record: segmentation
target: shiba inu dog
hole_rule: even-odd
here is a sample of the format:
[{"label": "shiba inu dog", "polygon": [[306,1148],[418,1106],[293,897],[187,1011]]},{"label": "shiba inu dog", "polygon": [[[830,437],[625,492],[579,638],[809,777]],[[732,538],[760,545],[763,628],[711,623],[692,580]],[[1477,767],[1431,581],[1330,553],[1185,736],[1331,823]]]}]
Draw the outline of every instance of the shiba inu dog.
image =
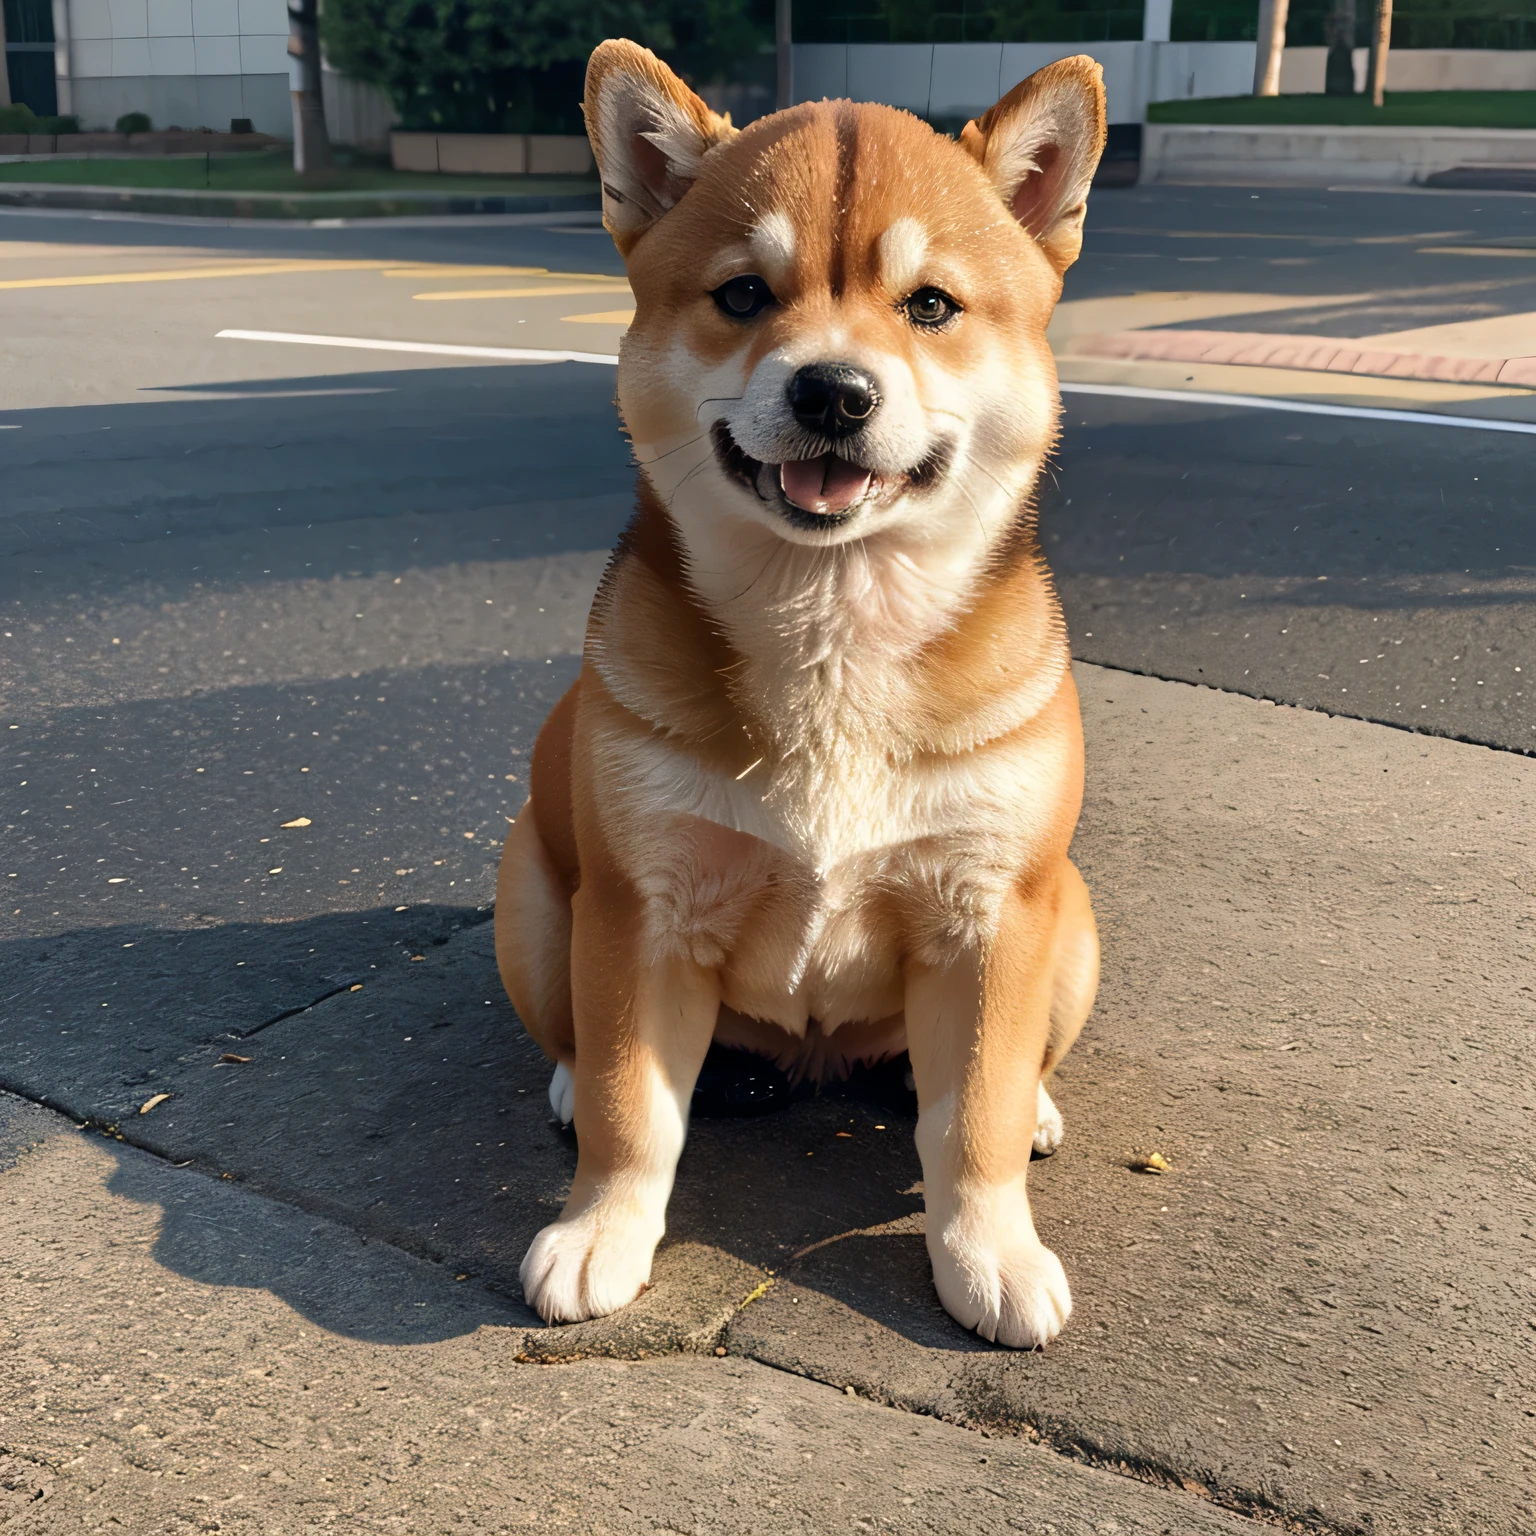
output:
[{"label": "shiba inu dog", "polygon": [[1063,1128],[1043,1081],[1078,1034],[1097,989],[1098,945],[1087,889],[1068,855],[1083,790],[1082,732],[1062,616],[1035,539],[1031,496],[1058,429],[1059,395],[1045,328],[1081,242],[1087,192],[1106,136],[1101,69],[1087,56],[1061,60],[1021,83],[953,142],[906,112],[837,100],[801,105],[734,130],[645,49],[611,40],[590,59],[584,109],[602,180],[604,221],[626,261],[637,307],[618,360],[618,403],[640,465],[638,508],[595,597],[580,676],[544,725],[533,755],[530,798],[508,834],[498,884],[495,938],[504,985],[528,1030],[557,1064],[550,1099],[579,1137],[578,1171],[562,1217],[539,1233],[521,1267],[527,1300],[550,1322],[581,1320],[623,1307],[647,1281],[685,1135],[690,1094],[712,1039],[821,1075],[908,1050],[917,1092],[928,1245],[939,1298],[958,1322],[1008,1346],[1040,1346],[1060,1331],[1072,1304],[1062,1265],[1037,1237],[1025,1188],[1031,1149],[1054,1150]]}]

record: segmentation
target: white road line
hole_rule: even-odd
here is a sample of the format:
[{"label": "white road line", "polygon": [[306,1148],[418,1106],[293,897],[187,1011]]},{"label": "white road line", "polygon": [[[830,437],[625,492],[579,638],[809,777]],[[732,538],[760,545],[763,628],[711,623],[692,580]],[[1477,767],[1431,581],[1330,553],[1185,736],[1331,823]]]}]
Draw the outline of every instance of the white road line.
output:
[{"label": "white road line", "polygon": [[[1350,406],[1200,391],[1165,390],[1134,386],[1061,383],[1062,394],[1080,394],[1240,408],[1531,435],[1536,435],[1536,424],[1401,410]],[[216,333],[218,338],[541,363],[576,362],[615,366],[617,356],[576,351],[489,347],[296,333],[227,329]]]},{"label": "white road line", "polygon": [[1521,434],[1536,435],[1536,423],[1480,418],[1392,409],[1363,407],[1211,392],[1157,389],[1133,386],[1060,383],[1062,394],[1082,394],[1306,414]]},{"label": "white road line", "polygon": [[585,352],[520,348],[505,348],[364,338],[315,334],[233,329],[226,329],[216,333],[216,339],[232,339],[421,354],[426,354],[538,363],[575,362],[617,365],[617,356]]}]

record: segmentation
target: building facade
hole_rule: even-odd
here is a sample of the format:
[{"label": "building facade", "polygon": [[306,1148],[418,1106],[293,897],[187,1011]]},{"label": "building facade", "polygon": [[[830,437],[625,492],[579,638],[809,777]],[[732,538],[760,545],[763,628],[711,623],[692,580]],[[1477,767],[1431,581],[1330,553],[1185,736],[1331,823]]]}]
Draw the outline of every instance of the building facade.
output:
[{"label": "building facade", "polygon": [[228,129],[233,119],[248,118],[257,131],[287,137],[291,132],[287,55],[288,27],[285,0],[0,0],[4,4],[5,95],[43,115],[74,114],[84,129],[110,128],[125,112],[144,112],[156,127]]}]

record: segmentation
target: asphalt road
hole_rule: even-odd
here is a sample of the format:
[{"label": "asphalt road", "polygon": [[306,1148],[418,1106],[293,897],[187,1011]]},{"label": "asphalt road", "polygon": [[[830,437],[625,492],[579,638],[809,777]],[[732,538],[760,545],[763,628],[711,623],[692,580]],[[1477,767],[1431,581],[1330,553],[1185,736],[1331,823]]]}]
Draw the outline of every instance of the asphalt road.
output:
[{"label": "asphalt road", "polygon": [[[690,1166],[740,1170],[729,1187],[680,1180],[673,1270],[623,1348],[699,1348],[767,1269],[827,1241],[729,1330],[729,1349],[903,1406],[1049,1442],[1102,1465],[1331,1529],[1406,1529],[1427,1508],[1435,1529],[1522,1530],[1517,1403],[1530,1400],[1512,1285],[1529,1204],[1519,1046],[1528,1028],[1530,874],[1523,760],[1406,731],[1529,751],[1533,540],[1524,515],[1528,434],[1074,391],[1041,525],[1081,660],[1379,722],[1310,721],[1237,699],[1086,669],[1091,790],[1081,849],[1107,922],[1106,996],[1067,1088],[1080,1136],[1040,1178],[1042,1210],[1078,1284],[1080,1325],[1037,1373],[967,1342],[934,1308],[917,1257],[907,1103],[886,1083],[767,1122],[750,1138],[700,1125]],[[538,1352],[512,1280],[520,1247],[568,1178],[569,1151],[538,1104],[543,1068],[519,1039],[484,952],[495,856],[540,719],[574,672],[587,601],[632,493],[604,364],[525,365],[218,337],[222,329],[612,353],[627,302],[607,240],[580,224],[298,230],[0,214],[0,762],[7,898],[0,912],[0,1087],[207,1173],[473,1276],[487,1316]],[[1536,421],[1522,391],[1082,358],[1072,337],[1138,322],[1257,328],[1298,312],[1357,336],[1492,323],[1517,336],[1535,304],[1523,258],[1424,254],[1429,246],[1531,241],[1529,199],[1175,190],[1098,194],[1063,312],[1062,377],[1087,389],[1188,389],[1489,420]],[[293,1243],[210,1270],[164,1229],[158,1258],[184,1280],[264,1287],[325,1331],[369,1337],[382,1326],[310,1293]],[[1132,1139],[1227,1172],[1162,1194],[1124,1171]],[[1431,1146],[1422,1202],[1398,1212],[1402,1150]],[[858,1149],[837,1182],[816,1184],[805,1146]],[[72,1201],[99,1175],[60,1171]],[[1348,1263],[1315,1251],[1346,1230]],[[613,1353],[612,1335],[558,1348]]]}]

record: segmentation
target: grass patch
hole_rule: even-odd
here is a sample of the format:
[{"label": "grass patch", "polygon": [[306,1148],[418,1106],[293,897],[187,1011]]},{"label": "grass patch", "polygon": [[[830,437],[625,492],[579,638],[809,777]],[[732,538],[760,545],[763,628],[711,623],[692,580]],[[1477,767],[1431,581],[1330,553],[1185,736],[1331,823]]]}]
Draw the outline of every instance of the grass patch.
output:
[{"label": "grass patch", "polygon": [[150,157],[131,159],[50,159],[0,163],[0,182],[202,191],[292,193],[310,192],[523,194],[565,196],[596,191],[595,178],[538,176],[460,176],[395,171],[383,158],[352,156],[339,163],[333,176],[322,182],[302,179],[292,169],[291,152],[285,149],[188,157]]},{"label": "grass patch", "polygon": [[1368,96],[1336,97],[1316,93],[1262,97],[1248,96],[1150,103],[1147,120],[1161,123],[1407,127],[1446,127],[1508,129],[1536,129],[1536,91],[1487,91],[1387,92],[1384,107],[1376,109]]}]

